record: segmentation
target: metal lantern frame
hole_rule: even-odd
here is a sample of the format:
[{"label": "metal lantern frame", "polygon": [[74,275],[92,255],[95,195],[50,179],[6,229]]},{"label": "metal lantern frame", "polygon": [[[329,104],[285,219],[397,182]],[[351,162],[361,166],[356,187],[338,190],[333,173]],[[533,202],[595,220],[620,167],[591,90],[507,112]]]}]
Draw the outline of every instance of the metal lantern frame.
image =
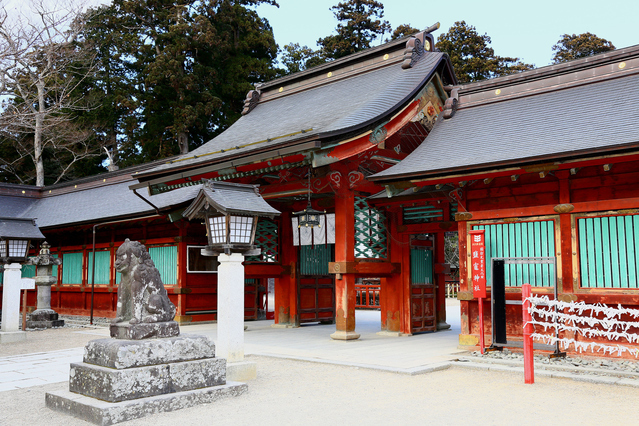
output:
[{"label": "metal lantern frame", "polygon": [[220,249],[226,253],[233,251],[246,251],[255,249],[254,243],[258,219],[258,215],[223,214],[207,206],[205,212],[207,236],[209,245],[212,249]]},{"label": "metal lantern frame", "polygon": [[189,219],[204,219],[208,242],[208,246],[202,250],[202,254],[214,256],[220,253],[231,254],[232,252],[241,253],[247,256],[259,255],[261,250],[254,245],[259,217],[268,217],[273,218],[281,213],[269,205],[261,196],[257,185],[249,185],[226,182],[214,182],[205,180],[200,191],[191,204],[184,210],[183,215]]},{"label": "metal lantern frame", "polygon": [[312,228],[316,226],[321,227],[320,222],[321,216],[326,214],[326,211],[320,211],[313,208],[311,204],[311,185],[310,181],[311,175],[311,171],[309,167],[308,178],[307,207],[303,210],[298,212],[294,212],[293,215],[298,218],[298,228],[304,227],[308,227]]}]

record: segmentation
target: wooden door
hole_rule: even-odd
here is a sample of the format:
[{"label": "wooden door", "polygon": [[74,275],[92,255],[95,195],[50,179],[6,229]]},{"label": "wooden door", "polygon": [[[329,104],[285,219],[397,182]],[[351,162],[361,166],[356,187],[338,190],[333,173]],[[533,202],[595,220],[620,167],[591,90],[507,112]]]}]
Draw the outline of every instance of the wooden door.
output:
[{"label": "wooden door", "polygon": [[433,251],[420,249],[411,249],[411,324],[411,332],[414,333],[436,331],[437,324],[436,313],[436,294],[433,273]]},{"label": "wooden door", "polygon": [[298,310],[300,323],[316,322],[329,323],[334,323],[335,315],[335,285],[334,276],[298,276]]}]

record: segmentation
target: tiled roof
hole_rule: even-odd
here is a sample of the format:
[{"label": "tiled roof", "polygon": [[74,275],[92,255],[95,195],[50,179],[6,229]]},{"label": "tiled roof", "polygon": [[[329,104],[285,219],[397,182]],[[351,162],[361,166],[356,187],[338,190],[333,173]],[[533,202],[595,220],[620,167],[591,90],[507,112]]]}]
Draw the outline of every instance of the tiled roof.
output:
[{"label": "tiled roof", "polygon": [[[556,78],[559,85],[545,84],[537,81],[519,89],[521,93],[501,101],[488,101],[490,96],[494,97],[499,79],[482,93],[475,91],[466,97],[460,92],[459,109],[452,118],[438,122],[423,143],[402,162],[371,177],[370,180],[381,181],[461,173],[493,167],[552,159],[565,159],[585,154],[639,146],[639,73],[627,70],[633,65],[629,62],[620,66],[616,63],[602,68],[607,74],[606,78],[593,78],[593,71],[584,71],[582,82],[565,75]],[[517,77],[522,81],[525,72]]]},{"label": "tiled roof", "polygon": [[388,60],[383,60],[380,53],[379,60],[360,72],[350,69],[342,70],[344,77],[340,77],[337,70],[331,78],[327,73],[307,85],[297,82],[290,87],[283,87],[282,94],[277,87],[271,87],[270,92],[263,92],[257,106],[248,114],[243,116],[227,130],[209,142],[172,163],[168,162],[140,175],[142,178],[175,169],[187,168],[217,162],[300,142],[305,140],[326,138],[336,135],[370,128],[397,112],[415,96],[432,75],[444,58],[444,54],[437,52],[425,52],[423,56],[412,68],[402,69],[401,62],[403,50],[395,52]]},{"label": "tiled roof", "polygon": [[[155,213],[153,207],[139,198],[128,188],[134,181],[130,180],[123,182],[70,192],[38,199],[29,199],[11,196],[0,196],[0,203],[4,215],[4,206],[10,206],[11,217],[36,218],[36,222],[39,227],[43,228],[84,223],[98,223],[125,217],[138,216]],[[147,194],[140,194],[160,209],[178,205],[191,201],[197,194],[201,185],[182,188],[150,198]]]}]

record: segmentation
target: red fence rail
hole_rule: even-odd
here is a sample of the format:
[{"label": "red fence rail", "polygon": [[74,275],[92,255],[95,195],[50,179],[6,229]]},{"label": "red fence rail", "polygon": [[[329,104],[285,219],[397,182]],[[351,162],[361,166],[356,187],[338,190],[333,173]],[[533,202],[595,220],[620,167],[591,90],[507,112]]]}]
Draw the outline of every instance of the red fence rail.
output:
[{"label": "red fence rail", "polygon": [[355,284],[356,294],[356,309],[376,309],[380,308],[380,293],[381,287],[379,283],[375,284]]}]

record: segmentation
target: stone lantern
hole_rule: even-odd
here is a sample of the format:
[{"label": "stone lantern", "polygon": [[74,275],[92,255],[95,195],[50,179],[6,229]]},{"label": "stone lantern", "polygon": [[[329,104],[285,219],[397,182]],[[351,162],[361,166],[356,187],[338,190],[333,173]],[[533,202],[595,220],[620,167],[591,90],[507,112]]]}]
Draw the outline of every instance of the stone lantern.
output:
[{"label": "stone lantern", "polygon": [[60,327],[64,326],[64,321],[58,319],[58,315],[55,311],[51,309],[51,287],[58,279],[52,275],[53,266],[62,264],[62,260],[50,255],[50,245],[45,241],[42,245],[38,256],[30,257],[26,263],[36,265],[36,272],[35,283],[37,287],[37,306],[35,311],[30,314],[27,324],[28,328],[45,328]]},{"label": "stone lantern", "polygon": [[20,296],[20,290],[35,288],[35,281],[31,278],[21,278],[22,263],[26,262],[31,240],[44,240],[44,237],[33,219],[0,217],[0,265],[3,265],[2,326],[0,333],[0,343],[23,340],[27,338],[24,330],[19,331]]},{"label": "stone lantern", "polygon": [[245,255],[256,255],[260,253],[260,249],[254,246],[255,231],[259,217],[273,217],[281,213],[270,206],[260,195],[257,186],[222,182],[218,183],[207,181],[190,206],[185,209],[183,216],[189,219],[204,219],[207,232],[208,246],[202,250],[202,255],[217,256],[219,264],[218,268],[217,315],[218,322],[216,346],[218,355],[227,359],[227,376],[233,380],[246,380],[256,377],[255,363],[244,362],[244,267],[242,263]]}]

